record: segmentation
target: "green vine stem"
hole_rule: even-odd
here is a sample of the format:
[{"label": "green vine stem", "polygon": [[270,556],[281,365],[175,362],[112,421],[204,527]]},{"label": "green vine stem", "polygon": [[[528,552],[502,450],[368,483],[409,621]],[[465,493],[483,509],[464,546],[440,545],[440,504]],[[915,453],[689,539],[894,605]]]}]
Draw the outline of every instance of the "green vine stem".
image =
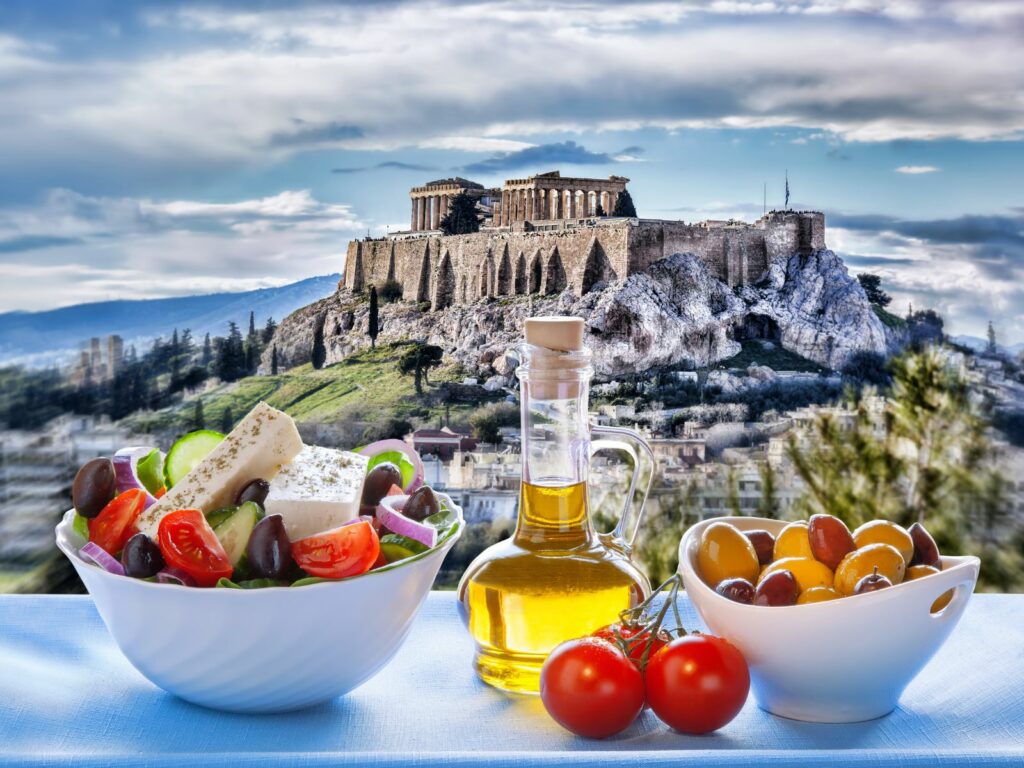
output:
[{"label": "green vine stem", "polygon": [[[686,635],[678,605],[678,595],[683,583],[681,577],[677,572],[654,590],[646,600],[636,606],[621,612],[619,625],[613,630],[616,642],[626,655],[632,657],[632,652],[643,644],[644,648],[640,661],[641,669],[646,667],[655,639],[666,643],[677,637]],[[676,622],[673,629],[665,629],[664,623],[670,609]],[[629,629],[629,637],[623,634],[622,629]],[[664,599],[657,605],[659,597],[664,595]]]}]

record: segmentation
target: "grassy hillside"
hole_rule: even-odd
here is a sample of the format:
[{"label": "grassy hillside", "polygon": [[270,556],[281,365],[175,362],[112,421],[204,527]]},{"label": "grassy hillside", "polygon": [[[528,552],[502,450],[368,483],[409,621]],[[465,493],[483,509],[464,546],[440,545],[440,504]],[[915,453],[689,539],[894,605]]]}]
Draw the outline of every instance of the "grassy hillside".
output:
[{"label": "grassy hillside", "polygon": [[742,348],[738,354],[721,362],[722,367],[746,370],[752,364],[767,366],[777,371],[797,371],[818,373],[824,371],[822,367],[810,360],[787,350],[777,343],[770,349],[765,349],[761,342],[756,340],[748,340],[741,342]]},{"label": "grassy hillside", "polygon": [[[445,415],[445,404],[440,401],[433,386],[425,386],[424,396],[416,395],[413,377],[399,374],[398,361],[407,344],[390,344],[355,354],[338,364],[317,371],[307,364],[274,376],[252,376],[230,384],[223,384],[171,407],[156,412],[129,417],[125,422],[137,430],[147,432],[184,431],[193,427],[196,400],[201,399],[207,428],[218,428],[227,408],[236,422],[261,399],[290,414],[300,423],[323,424],[351,423],[353,428],[393,418],[434,425]],[[465,373],[456,366],[448,365],[430,371],[430,384],[461,381]],[[448,410],[452,423],[458,422],[475,406],[471,404],[452,404]]]}]

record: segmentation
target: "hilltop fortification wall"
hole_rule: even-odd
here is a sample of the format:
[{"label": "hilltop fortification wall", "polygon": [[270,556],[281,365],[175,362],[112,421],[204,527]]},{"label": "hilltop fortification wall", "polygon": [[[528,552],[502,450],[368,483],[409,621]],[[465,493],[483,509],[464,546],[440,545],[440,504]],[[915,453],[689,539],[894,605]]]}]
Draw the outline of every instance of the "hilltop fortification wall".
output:
[{"label": "hilltop fortification wall", "polygon": [[434,309],[469,303],[486,296],[538,294],[551,295],[570,287],[576,295],[586,294],[598,285],[647,271],[652,263],[676,253],[692,252],[707,263],[713,275],[732,286],[758,282],[773,260],[824,248],[824,217],[821,213],[772,212],[753,224],[733,222],[703,222],[695,224],[645,219],[602,219],[554,225],[489,228],[473,234],[449,236],[427,233],[372,240],[360,240],[349,242],[344,280],[345,287],[358,292],[392,279],[400,283],[404,300],[430,302]]}]

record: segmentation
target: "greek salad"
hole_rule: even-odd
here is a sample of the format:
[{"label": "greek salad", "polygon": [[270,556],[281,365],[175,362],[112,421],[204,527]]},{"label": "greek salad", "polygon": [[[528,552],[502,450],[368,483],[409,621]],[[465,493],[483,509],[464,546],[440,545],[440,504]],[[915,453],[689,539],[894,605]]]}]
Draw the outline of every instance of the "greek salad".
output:
[{"label": "greek salad", "polygon": [[434,548],[453,536],[461,524],[461,513],[450,497],[424,484],[423,466],[417,453],[402,440],[379,440],[354,452],[304,445],[291,417],[261,402],[227,435],[203,429],[180,437],[165,455],[153,447],[125,447],[110,458],[95,458],[81,467],[73,483],[74,529],[87,542],[79,549],[82,558],[116,575],[193,587],[252,588],[295,586],[348,578],[389,567]]}]

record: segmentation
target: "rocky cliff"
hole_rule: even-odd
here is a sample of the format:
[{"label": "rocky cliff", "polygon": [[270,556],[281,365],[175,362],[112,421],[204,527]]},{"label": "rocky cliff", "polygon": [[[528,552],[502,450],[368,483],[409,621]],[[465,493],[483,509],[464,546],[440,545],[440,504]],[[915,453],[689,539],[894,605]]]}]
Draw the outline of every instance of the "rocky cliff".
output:
[{"label": "rocky cliff", "polygon": [[[568,290],[557,296],[493,297],[436,312],[408,301],[381,305],[378,343],[414,339],[438,345],[475,375],[488,379],[493,387],[507,384],[517,361],[505,352],[520,340],[524,318],[532,315],[569,314],[585,318],[597,374],[602,378],[629,376],[659,369],[704,367],[725,360],[739,352],[741,338],[770,338],[788,350],[832,369],[841,368],[853,353],[864,350],[883,354],[893,342],[872,310],[861,287],[833,252],[824,249],[808,255],[797,255],[773,263],[761,284],[733,289],[710,274],[704,261],[691,254],[676,254],[655,263],[648,271],[602,286],[580,298]],[[328,365],[370,345],[366,332],[369,307],[365,296],[340,288],[336,294],[297,311],[283,321],[273,337],[282,369],[309,361],[316,329],[322,325]],[[270,349],[263,359],[263,371],[270,369]]]}]

